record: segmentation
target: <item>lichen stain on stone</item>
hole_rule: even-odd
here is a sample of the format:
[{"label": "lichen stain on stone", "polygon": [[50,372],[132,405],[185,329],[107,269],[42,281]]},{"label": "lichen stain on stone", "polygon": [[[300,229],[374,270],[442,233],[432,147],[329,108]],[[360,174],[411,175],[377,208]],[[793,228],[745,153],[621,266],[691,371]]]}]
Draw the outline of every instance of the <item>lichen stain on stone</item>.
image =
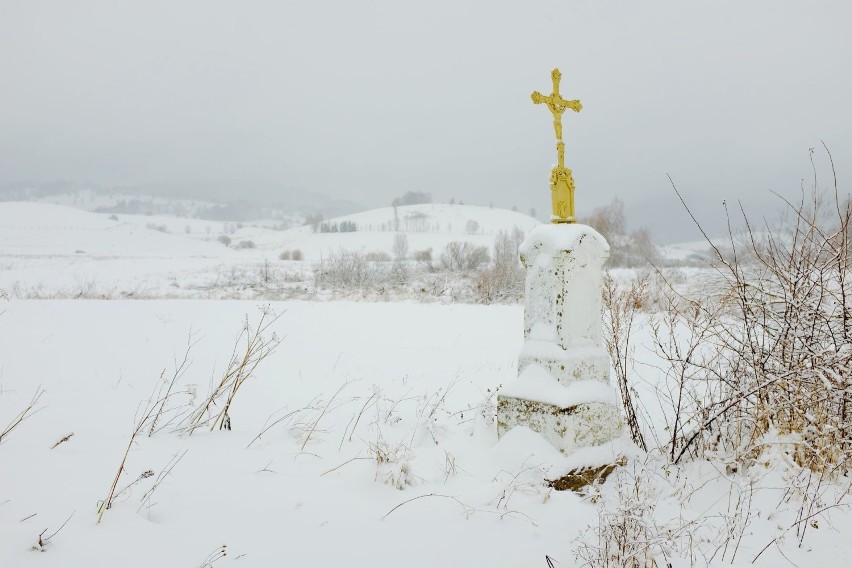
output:
[{"label": "lichen stain on stone", "polygon": [[575,469],[562,476],[557,479],[547,481],[548,486],[560,491],[571,490],[569,491],[579,492],[587,486],[597,483],[603,483],[608,476],[618,467],[624,466],[626,462],[625,458],[621,458],[612,464],[606,464],[598,467],[585,469]]}]

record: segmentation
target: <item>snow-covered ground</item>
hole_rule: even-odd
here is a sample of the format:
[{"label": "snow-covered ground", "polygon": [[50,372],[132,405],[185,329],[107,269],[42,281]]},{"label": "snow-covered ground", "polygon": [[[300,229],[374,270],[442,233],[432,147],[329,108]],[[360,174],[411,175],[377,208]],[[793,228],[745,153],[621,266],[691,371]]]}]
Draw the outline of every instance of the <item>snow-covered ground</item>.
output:
[{"label": "snow-covered ground", "polygon": [[[211,377],[223,368],[246,313],[253,322],[260,316],[255,303],[182,301],[114,302],[56,300],[7,302],[0,323],[0,358],[3,370],[0,415],[4,423],[40,387],[45,390],[40,411],[20,426],[0,447],[0,566],[28,566],[54,559],[64,566],[197,566],[220,545],[228,544],[228,558],[215,566],[317,565],[332,566],[539,565],[546,555],[566,555],[566,534],[574,534],[590,517],[593,508],[571,493],[553,493],[541,484],[542,473],[560,456],[527,431],[497,442],[491,405],[496,387],[514,377],[515,354],[520,347],[521,310],[517,307],[494,307],[351,303],[284,303],[272,305],[282,315],[273,329],[285,340],[238,394],[231,414],[233,430],[179,435],[166,429],[150,438],[144,434],[132,448],[121,487],[149,469],[158,474],[174,454],[189,450],[145,508],[139,501],[156,478],[148,478],[124,494],[98,525],[96,511],[116,472],[141,401],[148,398],[164,368],[167,379],[183,356],[190,333],[197,343],[190,353],[191,365],[181,384],[196,384],[199,399],[207,390]],[[43,553],[30,550],[44,528],[51,535],[72,512],[74,516]],[[273,428],[247,448],[268,421],[300,408],[302,412]],[[389,463],[379,464],[373,457],[378,449],[387,453]],[[74,437],[53,450],[52,444],[73,431]],[[384,516],[410,498],[435,493],[402,506]]]},{"label": "snow-covered ground", "polygon": [[[309,227],[283,231],[172,218],[96,214],[46,204],[0,203],[0,433],[39,391],[36,411],[0,441],[0,567],[61,566],[465,566],[547,566],[546,554],[558,566],[578,566],[574,556],[580,542],[597,543],[592,527],[605,511],[624,510],[660,525],[654,535],[673,567],[710,564],[757,565],[842,566],[852,554],[852,515],[845,506],[828,508],[850,484],[833,483],[821,489],[823,500],[800,515],[806,479],[785,461],[780,442],[747,471],[726,471],[723,462],[699,460],[676,468],[654,458],[635,457],[588,497],[550,490],[543,480],[564,470],[570,462],[528,430],[518,429],[498,442],[494,422],[495,392],[514,378],[523,333],[521,305],[282,301],[269,304],[279,317],[268,331],[283,341],[238,392],[229,413],[232,430],[185,432],[170,418],[200,403],[230,362],[235,340],[246,321],[255,326],[262,314],[259,301],[203,299],[252,295],[265,265],[274,263],[278,275],[310,271],[311,263],[340,248],[391,252],[396,219],[391,208],[335,220],[357,223],[356,233],[316,233]],[[454,239],[492,247],[497,231],[528,230],[537,222],[517,213],[464,206],[434,205],[398,209],[402,232],[408,235],[410,249],[441,248]],[[663,433],[666,402],[660,395],[661,367],[644,314],[634,332],[636,386],[643,415]],[[188,350],[187,362],[154,434],[146,427],[132,445],[116,490],[120,494],[98,524],[98,507],[108,494],[141,411],[175,373]],[[216,239],[224,233],[236,241],[254,240],[256,249],[226,247]],[[302,249],[308,261],[279,261],[280,250]],[[98,296],[160,298],[143,301],[90,300]],[[809,528],[801,547],[795,530]],[[679,278],[698,280],[692,268]],[[629,492],[633,477],[642,481]]]},{"label": "snow-covered ground", "polygon": [[[346,221],[357,224],[357,232],[322,233],[308,226],[282,231],[259,226],[171,217],[93,213],[56,205],[26,202],[0,202],[0,290],[15,297],[32,298],[259,298],[305,297],[312,294],[309,277],[314,263],[344,250],[392,256],[395,234],[405,234],[410,254],[430,249],[436,261],[447,244],[457,240],[492,249],[498,233],[527,232],[539,222],[518,212],[471,206],[434,204],[398,207],[396,218],[400,220],[398,232],[392,207],[326,221],[337,224]],[[280,254],[299,250],[304,261],[279,260]],[[231,245],[227,246],[219,240],[227,237]]]}]

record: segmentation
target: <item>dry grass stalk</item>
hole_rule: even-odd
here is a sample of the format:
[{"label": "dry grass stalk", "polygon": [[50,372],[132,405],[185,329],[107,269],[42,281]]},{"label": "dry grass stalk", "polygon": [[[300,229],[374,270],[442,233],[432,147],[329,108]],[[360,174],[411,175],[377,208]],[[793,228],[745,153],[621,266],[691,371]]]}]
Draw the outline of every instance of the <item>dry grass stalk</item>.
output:
[{"label": "dry grass stalk", "polygon": [[[351,383],[346,380],[338,389],[334,394],[327,402],[313,421],[303,429],[303,442],[299,451],[303,451],[317,430],[319,424],[323,418],[328,412],[332,404],[340,393]],[[345,402],[341,404],[347,404]]]},{"label": "dry grass stalk", "polygon": [[74,433],[72,432],[60,439],[52,445],[50,449],[54,449],[60,445],[64,443],[69,441],[74,435]]},{"label": "dry grass stalk", "polygon": [[74,511],[62,524],[58,529],[48,536],[46,537],[43,535],[50,529],[46,528],[39,534],[36,545],[35,543],[32,548],[39,551],[44,552],[51,539],[57,535],[67,524],[72,518],[76,511]]},{"label": "dry grass stalk", "polygon": [[[161,401],[153,415],[148,432],[149,437],[178,420],[183,416],[181,411],[185,410],[186,406],[175,408],[168,408],[166,405],[171,399],[175,385],[184,375],[191,364],[189,357],[191,350],[198,343],[197,334],[191,328],[188,334],[187,344],[182,358],[179,363],[177,357],[175,357],[174,364],[174,371],[170,380],[162,383],[159,391],[157,397]],[[170,417],[165,423],[160,424],[161,419],[165,416]],[[165,375],[164,369],[160,378],[163,379]]]},{"label": "dry grass stalk", "polygon": [[[111,508],[116,497],[138,481],[138,479],[127,486],[118,493],[117,488],[123,474],[126,470],[126,465],[130,450],[144,430],[149,427],[155,417],[159,414],[164,402],[176,395],[170,392],[156,399],[154,395],[137,410],[130,436],[121,458],[118,468],[105,498],[98,503],[98,524],[102,521],[105,511]],[[163,387],[157,387],[156,394],[161,391]]]},{"label": "dry grass stalk", "polygon": [[[227,369],[213,388],[205,401],[190,414],[183,429],[189,436],[198,428],[209,425],[209,430],[220,429],[231,429],[231,421],[229,411],[236,395],[242,385],[253,376],[257,367],[261,362],[274,353],[281,341],[274,333],[267,337],[270,328],[283,314],[275,315],[267,305],[261,311],[261,316],[256,326],[252,326],[247,315],[244,324],[235,342]],[[221,408],[214,415],[214,407],[221,404]]]},{"label": "dry grass stalk", "polygon": [[188,450],[185,450],[179,454],[175,454],[157,476],[151,487],[140,499],[141,503],[137,511],[137,512],[142,510],[142,508],[149,508],[153,506],[151,500],[154,494],[163,481],[169,476],[174,468],[183,458],[187,454]]},{"label": "dry grass stalk", "polygon": [[246,447],[248,449],[265,434],[274,427],[281,423],[299,415],[301,413],[314,408],[314,404],[317,399],[315,397],[307,406],[284,414],[277,418],[273,419],[271,418],[281,410],[275,412],[268,417],[261,430],[249,443]]},{"label": "dry grass stalk", "polygon": [[200,566],[200,568],[212,568],[214,563],[218,561],[227,556],[227,545],[223,544],[207,556]]},{"label": "dry grass stalk", "polygon": [[28,418],[42,409],[36,407],[41,397],[45,392],[41,387],[39,387],[26,407],[17,415],[11,421],[0,433],[0,443],[2,443],[6,437]]},{"label": "dry grass stalk", "polygon": [[141,473],[132,481],[127,484],[120,490],[116,491],[113,497],[113,501],[114,501],[123,495],[128,492],[135,486],[144,480],[154,476],[155,474],[153,470],[146,470]]}]

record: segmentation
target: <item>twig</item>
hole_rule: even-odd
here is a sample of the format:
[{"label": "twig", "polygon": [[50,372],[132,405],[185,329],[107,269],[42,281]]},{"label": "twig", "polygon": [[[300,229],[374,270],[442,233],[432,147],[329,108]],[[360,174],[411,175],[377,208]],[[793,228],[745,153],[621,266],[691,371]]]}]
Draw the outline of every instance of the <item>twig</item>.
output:
[{"label": "twig", "polygon": [[40,387],[38,387],[34,395],[27,406],[0,432],[0,443],[16,428],[25,420],[41,410],[42,408],[34,409],[41,397],[46,392]]},{"label": "twig", "polygon": [[351,442],[359,421],[361,417],[372,401],[378,397],[377,393],[372,393],[371,395],[362,407],[358,414],[354,424],[351,429],[349,437],[349,441]]},{"label": "twig", "polygon": [[387,512],[380,520],[385,520],[388,516],[401,507],[413,501],[428,497],[436,497],[453,500],[457,503],[464,509],[466,513],[471,511],[473,509],[454,496],[434,493],[430,493],[428,494],[420,495],[409,499],[400,503]]},{"label": "twig", "polygon": [[71,519],[74,515],[76,511],[74,511],[62,524],[58,529],[48,536],[46,537],[42,536],[50,529],[46,528],[39,534],[37,544],[33,546],[33,550],[45,551],[46,547],[50,540],[60,532],[66,525]]},{"label": "twig", "polygon": [[344,388],[345,388],[351,383],[346,380],[329,400],[314,422],[312,423],[299,451],[303,451],[310,440],[319,423],[327,412],[331,404]]},{"label": "twig", "polygon": [[140,499],[141,503],[137,511],[138,512],[144,507],[149,504],[153,495],[160,485],[189,451],[185,449],[182,453],[173,455],[172,457],[156,478],[152,486]]},{"label": "twig", "polygon": [[290,412],[280,417],[269,423],[270,416],[267,420],[262,429],[249,443],[246,447],[248,449],[268,431],[275,426],[285,420],[311,407],[312,403],[317,399],[315,398],[305,407]]},{"label": "twig", "polygon": [[320,477],[324,476],[329,473],[333,472],[350,463],[357,460],[371,460],[374,458],[361,456],[356,456],[324,472],[320,476]]},{"label": "twig", "polygon": [[[177,362],[177,358],[175,358],[174,363],[175,370],[166,386],[165,395],[161,397],[162,401],[157,411],[154,413],[148,433],[149,437],[158,431],[157,426],[159,419],[164,412],[166,403],[169,399],[173,389],[178,380],[184,375],[191,364],[189,357],[190,351],[201,339],[195,339],[196,333],[190,328],[188,333],[187,344],[183,357],[180,363]],[[165,370],[162,371],[161,378],[165,375]]]},{"label": "twig", "polygon": [[58,446],[68,441],[74,436],[74,432],[72,432],[60,439],[52,445],[50,449],[54,449]]},{"label": "twig", "polygon": [[212,568],[213,564],[219,560],[227,556],[227,545],[224,544],[207,556],[200,566],[200,568]]}]

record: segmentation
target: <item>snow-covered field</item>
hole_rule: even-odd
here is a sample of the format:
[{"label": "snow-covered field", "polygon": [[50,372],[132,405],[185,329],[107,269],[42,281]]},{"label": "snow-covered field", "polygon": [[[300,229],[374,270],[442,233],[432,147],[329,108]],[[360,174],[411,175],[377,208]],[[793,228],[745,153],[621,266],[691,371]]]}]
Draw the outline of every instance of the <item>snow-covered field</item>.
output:
[{"label": "snow-covered field", "polygon": [[[396,216],[392,208],[379,209],[328,221],[357,223],[357,232],[318,233],[308,226],[282,231],[256,226],[184,218],[93,213],[56,205],[25,202],[0,202],[0,291],[21,298],[267,298],[314,297],[310,276],[314,263],[344,250],[392,256],[395,234],[406,234],[410,254],[430,249],[436,260],[448,242],[463,241],[491,249],[499,232],[527,232],[539,222],[518,212],[473,206],[434,204],[399,207]],[[304,261],[279,260],[280,254],[299,250]],[[232,246],[226,246],[218,239],[226,237]]]},{"label": "snow-covered field", "polygon": [[[228,367],[242,325],[257,326],[264,304],[254,300],[217,300],[216,271],[228,286],[250,286],[266,259],[296,270],[343,245],[391,251],[393,210],[379,210],[348,219],[360,225],[357,233],[314,233],[309,227],[281,232],[255,227],[227,227],[179,219],[101,215],[41,204],[0,204],[0,419],[0,432],[41,392],[35,411],[0,441],[0,567],[60,566],[473,566],[518,567],[579,565],[574,554],[581,542],[596,545],[594,525],[606,511],[623,510],[659,525],[653,537],[672,565],[844,566],[852,553],[852,516],[845,506],[827,508],[850,484],[834,483],[820,489],[823,502],[810,504],[803,519],[800,494],[814,493],[800,473],[786,462],[781,445],[770,447],[749,471],[726,470],[723,461],[696,461],[677,468],[630,451],[631,461],[587,497],[551,490],[543,480],[562,472],[571,463],[530,431],[519,428],[498,442],[494,422],[495,391],[515,378],[516,357],[521,347],[523,310],[520,305],[279,301],[266,308],[280,316],[265,333],[282,341],[238,391],[229,412],[231,430],[200,429],[189,435],[181,423]],[[416,206],[432,220],[407,227],[412,251],[466,238],[490,247],[498,230],[529,229],[536,222],[518,213],[460,206]],[[663,432],[660,365],[644,313],[634,331],[636,386],[643,411]],[[111,505],[98,524],[99,510],[116,476],[136,422],[177,373],[171,397],[154,425],[149,421],[132,444]],[[227,248],[215,239],[227,230],[232,240],[254,240],[255,249]],[[309,261],[278,261],[278,252],[300,247]],[[109,298],[148,297],[146,301],[92,300],[99,290],[110,290]],[[476,234],[468,235],[465,226],[471,218],[479,224]],[[804,525],[809,529],[800,546],[797,531]],[[147,224],[168,224],[166,233]]]},{"label": "snow-covered field", "polygon": [[[24,405],[39,386],[45,390],[40,410],[4,441],[0,450],[0,566],[27,566],[52,560],[66,566],[197,566],[220,545],[228,544],[228,557],[216,566],[315,565],[319,566],[464,565],[519,566],[542,563],[546,553],[565,556],[566,538],[590,519],[592,508],[570,493],[553,493],[540,483],[544,471],[558,456],[532,435],[521,432],[497,444],[491,406],[495,389],[514,375],[514,355],[520,347],[521,310],[517,307],[434,306],[356,303],[280,303],[272,306],[281,316],[274,329],[285,340],[238,395],[231,414],[233,430],[179,435],[168,428],[152,437],[143,435],[132,448],[121,487],[149,469],[158,474],[173,455],[188,450],[147,506],[140,507],[140,499],[156,478],[148,478],[125,493],[96,526],[98,500],[103,499],[117,470],[140,402],[148,398],[164,368],[168,379],[184,354],[190,331],[195,342],[182,384],[196,384],[199,398],[217,371],[222,371],[246,313],[255,322],[259,311],[252,302],[155,301],[125,302],[52,300],[7,302],[0,329],[2,369],[0,411],[3,421]],[[53,533],[72,512],[73,517],[42,554],[31,550],[43,529]],[[247,448],[268,421],[300,408],[298,414],[274,427]],[[418,499],[384,516],[409,498],[432,493],[449,496]],[[389,463],[377,464],[376,450],[387,452]],[[73,431],[73,438],[53,450],[52,444]]]}]

